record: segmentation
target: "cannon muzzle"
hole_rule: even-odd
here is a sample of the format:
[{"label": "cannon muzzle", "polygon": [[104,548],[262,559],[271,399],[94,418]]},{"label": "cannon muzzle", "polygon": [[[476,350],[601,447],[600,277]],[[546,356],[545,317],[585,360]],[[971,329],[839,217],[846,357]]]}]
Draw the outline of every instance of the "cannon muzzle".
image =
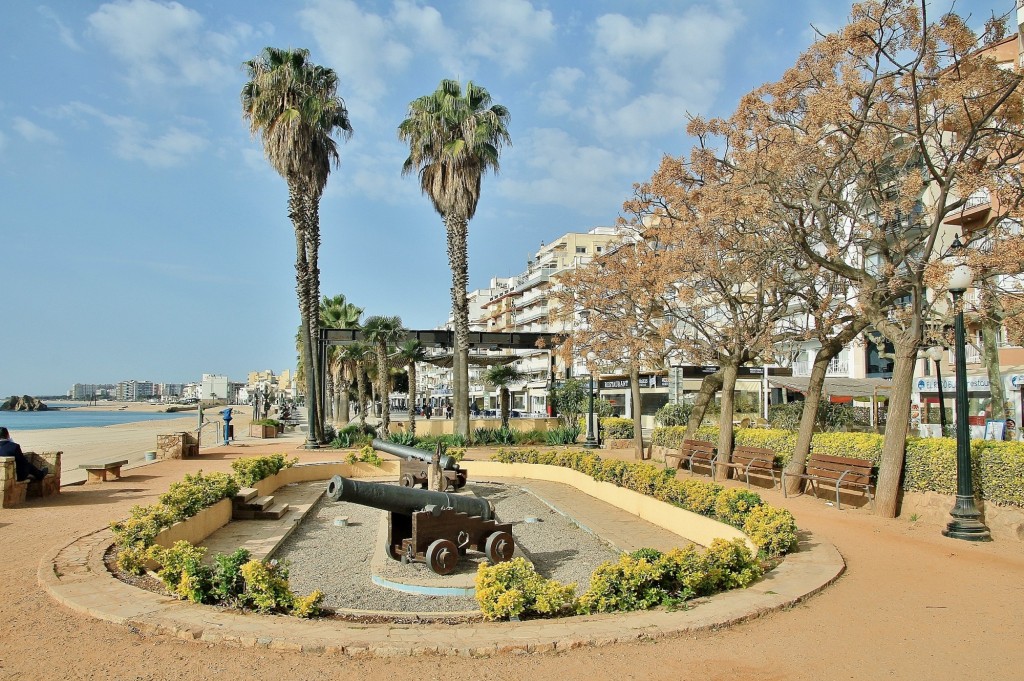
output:
[{"label": "cannon muzzle", "polygon": [[464,496],[381,483],[361,482],[335,475],[329,482],[327,492],[332,501],[346,501],[395,513],[409,516],[431,505],[439,509],[448,508],[472,516],[477,516],[484,520],[490,520],[494,518],[493,508],[487,500],[478,497]]},{"label": "cannon muzzle", "polygon": [[[432,458],[432,454],[423,450],[412,447],[391,442],[377,438],[372,440],[371,445],[374,449],[388,453],[399,457],[407,461],[414,460],[422,461],[429,464]],[[456,471],[460,469],[459,463],[452,457],[444,454],[440,459],[440,465],[443,470],[447,470]]]}]

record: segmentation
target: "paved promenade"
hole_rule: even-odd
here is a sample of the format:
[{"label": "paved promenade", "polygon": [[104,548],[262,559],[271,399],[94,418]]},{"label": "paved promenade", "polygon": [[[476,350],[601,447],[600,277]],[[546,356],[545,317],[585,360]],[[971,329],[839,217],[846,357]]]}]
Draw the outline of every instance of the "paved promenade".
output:
[{"label": "paved promenade", "polygon": [[[121,482],[69,487],[57,498],[34,501],[18,509],[0,509],[0,541],[7,547],[0,568],[0,637],[19,643],[0,649],[0,678],[200,678],[244,674],[273,678],[375,678],[418,679],[433,677],[599,679],[657,678],[696,679],[946,678],[1014,678],[1024,665],[1019,615],[1024,605],[1024,546],[1001,543],[974,545],[942,538],[938,527],[877,518],[864,510],[835,510],[808,496],[785,500],[775,491],[762,492],[769,502],[790,508],[810,537],[806,549],[836,545],[848,569],[835,585],[796,606],[719,630],[717,625],[691,627],[672,618],[709,616],[716,603],[706,603],[683,613],[642,613],[624,616],[643,618],[608,631],[602,618],[526,623],[527,644],[504,623],[466,627],[391,628],[387,633],[345,627],[348,648],[338,646],[339,638],[312,631],[319,625],[285,618],[243,617],[251,635],[223,635],[225,612],[161,599],[141,607],[134,594],[112,599],[106,594],[90,593],[84,575],[98,572],[96,547],[104,544],[105,524],[124,515],[132,505],[148,503],[187,472],[229,469],[232,458],[292,449],[299,441],[253,442],[206,452],[197,460],[165,461],[129,470]],[[84,582],[77,597],[86,609],[115,606],[121,612],[107,621],[57,603],[39,581],[65,580],[70,592],[77,575]],[[438,655],[394,660],[363,657],[375,648],[380,655],[405,655],[410,645],[438,651]],[[152,612],[195,619],[174,629],[146,625]],[[786,595],[774,584],[763,583],[760,591],[733,592],[726,597],[763,599]],[[337,453],[294,451],[305,461],[337,459]],[[487,659],[442,657],[442,649],[464,655],[489,654]],[[862,651],[860,655],[828,655],[841,642],[841,649]],[[32,657],[18,653],[19,647],[36,652]],[[530,650],[555,652],[521,655]],[[63,567],[54,573],[55,558]]]}]

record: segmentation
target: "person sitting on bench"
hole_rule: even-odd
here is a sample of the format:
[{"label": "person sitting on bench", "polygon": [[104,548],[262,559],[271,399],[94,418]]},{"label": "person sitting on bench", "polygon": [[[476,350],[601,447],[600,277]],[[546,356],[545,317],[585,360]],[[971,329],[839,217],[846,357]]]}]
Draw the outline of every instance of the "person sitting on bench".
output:
[{"label": "person sitting on bench", "polygon": [[49,469],[36,467],[24,454],[20,446],[10,439],[9,430],[5,427],[0,427],[0,457],[11,457],[15,458],[16,475],[17,481],[34,480],[41,481],[47,474]]}]

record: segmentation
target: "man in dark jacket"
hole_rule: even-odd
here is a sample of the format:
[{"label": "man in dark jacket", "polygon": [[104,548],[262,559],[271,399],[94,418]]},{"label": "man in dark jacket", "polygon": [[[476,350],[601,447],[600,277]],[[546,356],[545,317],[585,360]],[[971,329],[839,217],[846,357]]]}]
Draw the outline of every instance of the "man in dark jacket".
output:
[{"label": "man in dark jacket", "polygon": [[16,477],[18,481],[22,481],[30,479],[37,480],[42,480],[48,472],[47,468],[38,469],[24,454],[20,446],[11,440],[9,432],[6,427],[0,427],[0,457],[12,457],[15,459]]}]

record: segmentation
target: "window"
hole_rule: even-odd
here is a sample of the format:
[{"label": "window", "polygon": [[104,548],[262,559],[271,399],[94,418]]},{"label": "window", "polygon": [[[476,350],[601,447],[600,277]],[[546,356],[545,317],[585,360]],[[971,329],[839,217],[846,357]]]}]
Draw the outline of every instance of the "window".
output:
[{"label": "window", "polygon": [[603,251],[603,247],[599,246],[596,247],[596,252],[599,253],[600,253]]},{"label": "window", "polygon": [[587,250],[585,246],[577,246],[575,250],[576,254],[584,254],[588,251]]}]

